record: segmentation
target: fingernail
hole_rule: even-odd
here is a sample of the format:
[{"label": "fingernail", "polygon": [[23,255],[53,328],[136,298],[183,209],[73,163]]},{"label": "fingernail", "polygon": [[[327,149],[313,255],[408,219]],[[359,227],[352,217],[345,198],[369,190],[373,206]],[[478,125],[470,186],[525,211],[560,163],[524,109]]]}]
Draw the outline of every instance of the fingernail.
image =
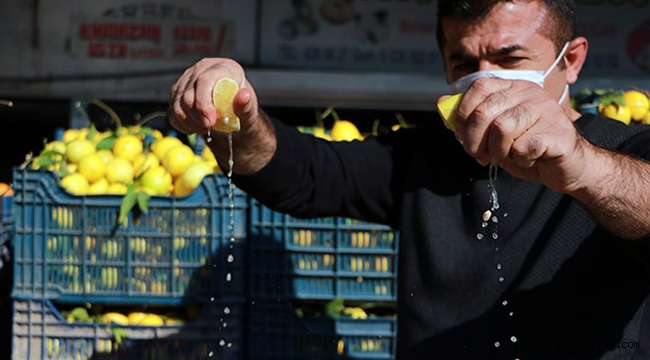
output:
[{"label": "fingernail", "polygon": [[212,125],[210,119],[206,117],[203,118],[203,123],[206,128],[210,128]]}]

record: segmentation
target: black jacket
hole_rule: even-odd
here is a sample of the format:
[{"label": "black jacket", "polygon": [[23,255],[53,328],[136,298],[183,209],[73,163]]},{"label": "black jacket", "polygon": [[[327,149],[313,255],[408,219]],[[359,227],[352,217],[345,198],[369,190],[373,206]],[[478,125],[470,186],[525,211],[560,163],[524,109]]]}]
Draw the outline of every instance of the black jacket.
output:
[{"label": "black jacket", "polygon": [[[469,157],[439,119],[433,119],[430,124],[355,143],[329,143],[298,132],[275,121],[279,149],[270,164],[255,175],[233,178],[238,186],[271,208],[301,217],[339,215],[392,225],[400,232],[398,299],[398,360],[437,359],[650,359],[650,270],[641,260],[650,258],[650,244],[642,241],[633,243],[616,238],[599,227],[581,205],[572,198],[552,191],[540,184],[521,180],[499,170],[494,181],[499,207],[494,208],[488,169]],[[650,159],[650,126],[627,126],[619,122],[586,114],[575,123],[585,137],[597,144]],[[489,208],[492,215],[484,222],[483,215]]]}]

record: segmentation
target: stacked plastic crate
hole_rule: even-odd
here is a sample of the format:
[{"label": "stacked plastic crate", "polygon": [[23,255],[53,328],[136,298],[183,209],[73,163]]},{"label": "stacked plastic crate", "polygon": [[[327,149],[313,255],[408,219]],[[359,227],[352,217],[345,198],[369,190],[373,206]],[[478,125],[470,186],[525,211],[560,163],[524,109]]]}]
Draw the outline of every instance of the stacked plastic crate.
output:
[{"label": "stacked plastic crate", "polygon": [[346,218],[299,219],[273,211],[251,198],[249,209],[248,245],[249,249],[248,292],[250,301],[247,326],[248,356],[252,359],[394,359],[397,330],[395,313],[398,234],[389,227]]},{"label": "stacked plastic crate", "polygon": [[[51,171],[15,169],[14,174],[14,282],[12,292],[13,312],[12,359],[206,359],[241,359],[244,348],[246,215],[248,205],[245,194],[235,188],[232,194],[225,175],[209,175],[193,193],[185,197],[151,197],[146,211],[132,211],[125,223],[116,224],[122,200],[120,195],[74,196],[59,187],[59,177]],[[122,323],[106,321],[106,312],[125,314],[138,313],[157,313],[162,323]],[[90,319],[77,319],[73,313],[78,308],[86,308]]]}]

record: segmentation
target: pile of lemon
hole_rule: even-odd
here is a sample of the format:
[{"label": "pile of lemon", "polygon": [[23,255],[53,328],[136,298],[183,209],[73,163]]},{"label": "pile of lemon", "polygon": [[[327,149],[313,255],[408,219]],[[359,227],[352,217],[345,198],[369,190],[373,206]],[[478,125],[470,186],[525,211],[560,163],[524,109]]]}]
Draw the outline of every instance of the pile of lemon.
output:
[{"label": "pile of lemon", "polygon": [[206,175],[220,171],[216,159],[208,147],[204,147],[200,153],[196,154],[193,148],[176,137],[162,134],[159,130],[135,125],[122,127],[112,131],[97,131],[93,126],[79,129],[70,128],[64,131],[61,139],[46,142],[40,153],[33,158],[30,165],[33,170],[43,168],[57,172],[61,178],[61,185],[73,195],[125,195],[130,187],[134,187],[152,196],[186,196],[195,189]]},{"label": "pile of lemon", "polygon": [[573,100],[576,101],[575,107],[580,111],[596,113],[622,122],[629,125],[638,124],[650,124],[650,92],[642,89],[633,89],[629,90],[597,90],[593,91],[589,90],[584,90]]}]

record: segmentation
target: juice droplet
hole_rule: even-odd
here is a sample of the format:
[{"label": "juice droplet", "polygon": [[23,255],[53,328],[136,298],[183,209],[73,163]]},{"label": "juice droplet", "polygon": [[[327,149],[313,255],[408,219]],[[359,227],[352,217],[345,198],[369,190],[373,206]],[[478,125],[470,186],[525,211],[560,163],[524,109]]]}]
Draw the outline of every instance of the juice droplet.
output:
[{"label": "juice droplet", "polygon": [[482,240],[484,236],[482,233],[477,233],[476,237],[478,240]]},{"label": "juice droplet", "polygon": [[515,336],[511,336],[510,341],[511,339],[511,342],[515,343],[517,342],[517,338]]},{"label": "juice droplet", "polygon": [[507,306],[508,305],[508,301],[506,300],[505,299],[502,303],[503,306]]},{"label": "juice droplet", "polygon": [[226,344],[225,340],[221,339],[219,342],[220,347],[221,346],[225,346]]},{"label": "juice droplet", "polygon": [[496,265],[496,269],[499,270],[503,269],[502,268],[502,264],[500,263],[499,263]]},{"label": "juice droplet", "polygon": [[231,273],[227,273],[226,276],[226,281],[229,282],[232,280],[232,275]]},{"label": "juice droplet", "polygon": [[225,306],[223,312],[226,314],[230,314],[231,310],[228,306]]},{"label": "juice droplet", "polygon": [[229,254],[227,258],[227,261],[230,263],[234,262],[234,256],[233,254]]},{"label": "juice droplet", "polygon": [[499,277],[498,281],[501,283],[503,283],[505,281],[504,277]]},{"label": "juice droplet", "polygon": [[510,312],[509,315],[511,318],[514,314],[514,312]]},{"label": "juice droplet", "polygon": [[207,141],[209,144],[212,140],[211,136],[210,129],[208,129],[207,136]]},{"label": "juice droplet", "polygon": [[495,232],[493,234],[492,232],[492,237],[494,240],[498,239],[498,234],[499,233]]},{"label": "juice droplet", "polygon": [[499,343],[498,341],[494,343],[494,345],[496,348],[500,347],[501,343],[500,345],[500,341]]}]

